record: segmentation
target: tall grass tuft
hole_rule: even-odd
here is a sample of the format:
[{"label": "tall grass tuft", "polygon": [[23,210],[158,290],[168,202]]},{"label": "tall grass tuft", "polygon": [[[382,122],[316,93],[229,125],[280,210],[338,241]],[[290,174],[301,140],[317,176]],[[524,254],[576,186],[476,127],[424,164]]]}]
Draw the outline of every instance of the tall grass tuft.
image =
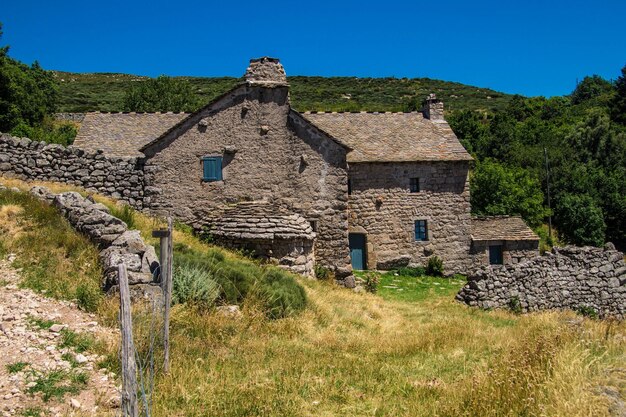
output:
[{"label": "tall grass tuft", "polygon": [[206,269],[200,267],[187,264],[183,264],[176,267],[173,272],[173,283],[172,302],[175,304],[187,303],[204,307],[210,307],[214,305],[220,294],[220,287],[213,277],[212,273]]},{"label": "tall grass tuft", "polygon": [[111,207],[111,215],[118,218],[126,223],[129,229],[136,229],[136,211],[130,206],[126,204],[119,204]]},{"label": "tall grass tuft", "polygon": [[307,306],[307,297],[304,288],[288,273],[282,270],[270,267],[261,280],[259,288],[261,296],[265,306],[265,310],[268,317],[274,319],[278,319],[288,317],[301,311]]}]

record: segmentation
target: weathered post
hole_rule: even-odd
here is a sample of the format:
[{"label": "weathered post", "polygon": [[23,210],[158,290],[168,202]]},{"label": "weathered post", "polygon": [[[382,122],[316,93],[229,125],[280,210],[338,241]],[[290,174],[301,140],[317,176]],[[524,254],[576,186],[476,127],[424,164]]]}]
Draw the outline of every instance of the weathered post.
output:
[{"label": "weathered post", "polygon": [[164,372],[169,373],[169,332],[170,310],[171,303],[172,281],[173,262],[172,221],[171,217],[168,217],[168,228],[156,230],[152,231],[152,237],[160,237],[160,264],[161,286],[163,291],[164,311]]},{"label": "weathered post", "polygon": [[169,333],[170,311],[172,292],[173,259],[173,235],[172,218],[168,216],[168,233],[166,259],[167,259],[166,266],[166,276],[164,290],[164,299],[165,303],[164,318],[164,372],[169,373],[170,366],[169,355]]},{"label": "weathered post", "polygon": [[121,332],[122,378],[121,407],[123,417],[138,417],[137,389],[137,381],[135,355],[135,351],[133,339],[132,328],[131,305],[128,278],[125,264],[121,263],[118,267],[118,277],[120,296],[120,320]]}]

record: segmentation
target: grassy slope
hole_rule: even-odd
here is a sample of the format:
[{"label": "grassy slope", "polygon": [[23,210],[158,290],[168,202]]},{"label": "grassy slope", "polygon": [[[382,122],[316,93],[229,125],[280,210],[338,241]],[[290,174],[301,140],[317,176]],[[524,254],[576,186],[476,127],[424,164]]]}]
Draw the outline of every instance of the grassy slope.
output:
[{"label": "grassy slope", "polygon": [[[412,79],[337,77],[315,77],[295,76],[289,78],[292,106],[301,111],[403,111],[406,102],[416,95],[420,99],[431,93],[435,93],[444,101],[447,110],[462,110],[466,109],[491,111],[503,108],[508,102],[511,96],[490,89],[474,87],[452,82],[424,78]],[[60,111],[65,112],[102,111],[122,111],[124,92],[132,83],[139,82],[147,78],[123,74],[111,74],[103,73],[83,74],[60,72],[55,72],[55,76],[60,83]],[[231,88],[237,83],[238,79],[230,77],[210,78],[184,77],[192,83],[203,102],[207,102]]]},{"label": "grassy slope", "polygon": [[[253,304],[245,305],[240,319],[227,318],[215,313],[204,313],[182,305],[174,306],[172,321],[172,370],[169,376],[159,374],[156,381],[153,416],[253,415],[334,416],[390,415],[397,416],[497,416],[540,415],[599,416],[608,415],[608,401],[599,392],[599,386],[614,385],[626,396],[626,382],[622,371],[625,355],[626,323],[602,322],[579,318],[572,313],[550,312],[517,316],[504,311],[481,311],[455,303],[452,296],[463,283],[459,280],[401,277],[387,274],[381,281],[380,295],[358,294],[327,283],[304,280],[311,306],[299,316],[270,322]],[[178,230],[174,240],[199,250],[208,248],[184,232]],[[102,320],[115,322],[117,307],[109,301],[99,310]],[[161,223],[138,214],[136,224],[145,233]],[[141,347],[147,321],[137,320],[137,343]],[[71,256],[61,251],[50,251],[60,261]],[[32,254],[20,252],[18,261],[27,263]],[[11,238],[3,234],[1,240],[10,245]],[[9,185],[27,186],[13,180]],[[116,351],[110,351],[109,358],[116,358]],[[70,187],[58,186],[57,191]]]}]

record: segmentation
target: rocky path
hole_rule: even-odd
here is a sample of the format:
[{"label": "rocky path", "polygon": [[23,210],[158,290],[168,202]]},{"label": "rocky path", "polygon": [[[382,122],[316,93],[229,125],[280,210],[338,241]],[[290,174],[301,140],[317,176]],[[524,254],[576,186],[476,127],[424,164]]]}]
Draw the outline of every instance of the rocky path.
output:
[{"label": "rocky path", "polygon": [[88,350],[95,340],[109,340],[116,337],[116,330],[102,327],[95,320],[95,315],[78,310],[73,303],[47,298],[30,290],[18,288],[21,273],[10,265],[12,260],[10,256],[0,262],[0,412],[2,416],[30,416],[115,415],[119,399],[118,388],[115,375],[103,369],[98,369],[97,363],[102,359]]}]

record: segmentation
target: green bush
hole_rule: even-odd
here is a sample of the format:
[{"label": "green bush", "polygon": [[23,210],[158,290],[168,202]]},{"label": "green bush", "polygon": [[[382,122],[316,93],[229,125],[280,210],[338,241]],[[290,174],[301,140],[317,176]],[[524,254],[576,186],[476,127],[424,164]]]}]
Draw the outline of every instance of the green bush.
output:
[{"label": "green bush", "polygon": [[426,271],[424,267],[419,266],[417,267],[403,267],[396,270],[396,273],[401,276],[419,277],[425,275]]},{"label": "green bush", "polygon": [[198,305],[204,307],[212,307],[220,294],[220,287],[213,278],[213,274],[206,269],[188,264],[178,266],[174,269],[173,273],[172,282],[173,286],[172,290],[172,301],[174,304],[187,303]]},{"label": "green bush", "polygon": [[508,306],[509,310],[515,314],[520,314],[523,312],[522,308],[521,303],[518,297],[513,297],[508,301]]},{"label": "green bush", "polygon": [[443,262],[442,259],[436,256],[433,256],[429,258],[426,270],[426,273],[431,276],[443,276],[444,270]]},{"label": "green bush", "polygon": [[598,313],[594,307],[584,305],[580,305],[576,310],[577,313],[585,317],[596,319],[599,317]]},{"label": "green bush", "polygon": [[78,285],[76,289],[76,295],[77,303],[78,307],[86,311],[95,311],[103,297],[102,292],[99,286],[94,283],[84,283]]},{"label": "green bush", "polygon": [[333,272],[330,269],[325,267],[321,265],[315,264],[314,269],[315,277],[319,280],[327,281],[334,280],[335,276]]},{"label": "green bush", "polygon": [[276,319],[287,317],[292,315],[304,309],[307,304],[307,299],[305,289],[288,273],[276,268],[269,268],[259,283],[260,294],[265,306],[266,313],[269,318]]},{"label": "green bush", "polygon": [[372,293],[376,293],[378,288],[379,282],[379,276],[377,273],[373,272],[369,272],[365,274],[364,280],[365,280],[364,284],[366,291]]},{"label": "green bush", "polygon": [[114,207],[111,211],[111,215],[118,218],[126,223],[129,229],[136,229],[135,216],[135,210],[130,206],[126,204],[118,205]]}]

